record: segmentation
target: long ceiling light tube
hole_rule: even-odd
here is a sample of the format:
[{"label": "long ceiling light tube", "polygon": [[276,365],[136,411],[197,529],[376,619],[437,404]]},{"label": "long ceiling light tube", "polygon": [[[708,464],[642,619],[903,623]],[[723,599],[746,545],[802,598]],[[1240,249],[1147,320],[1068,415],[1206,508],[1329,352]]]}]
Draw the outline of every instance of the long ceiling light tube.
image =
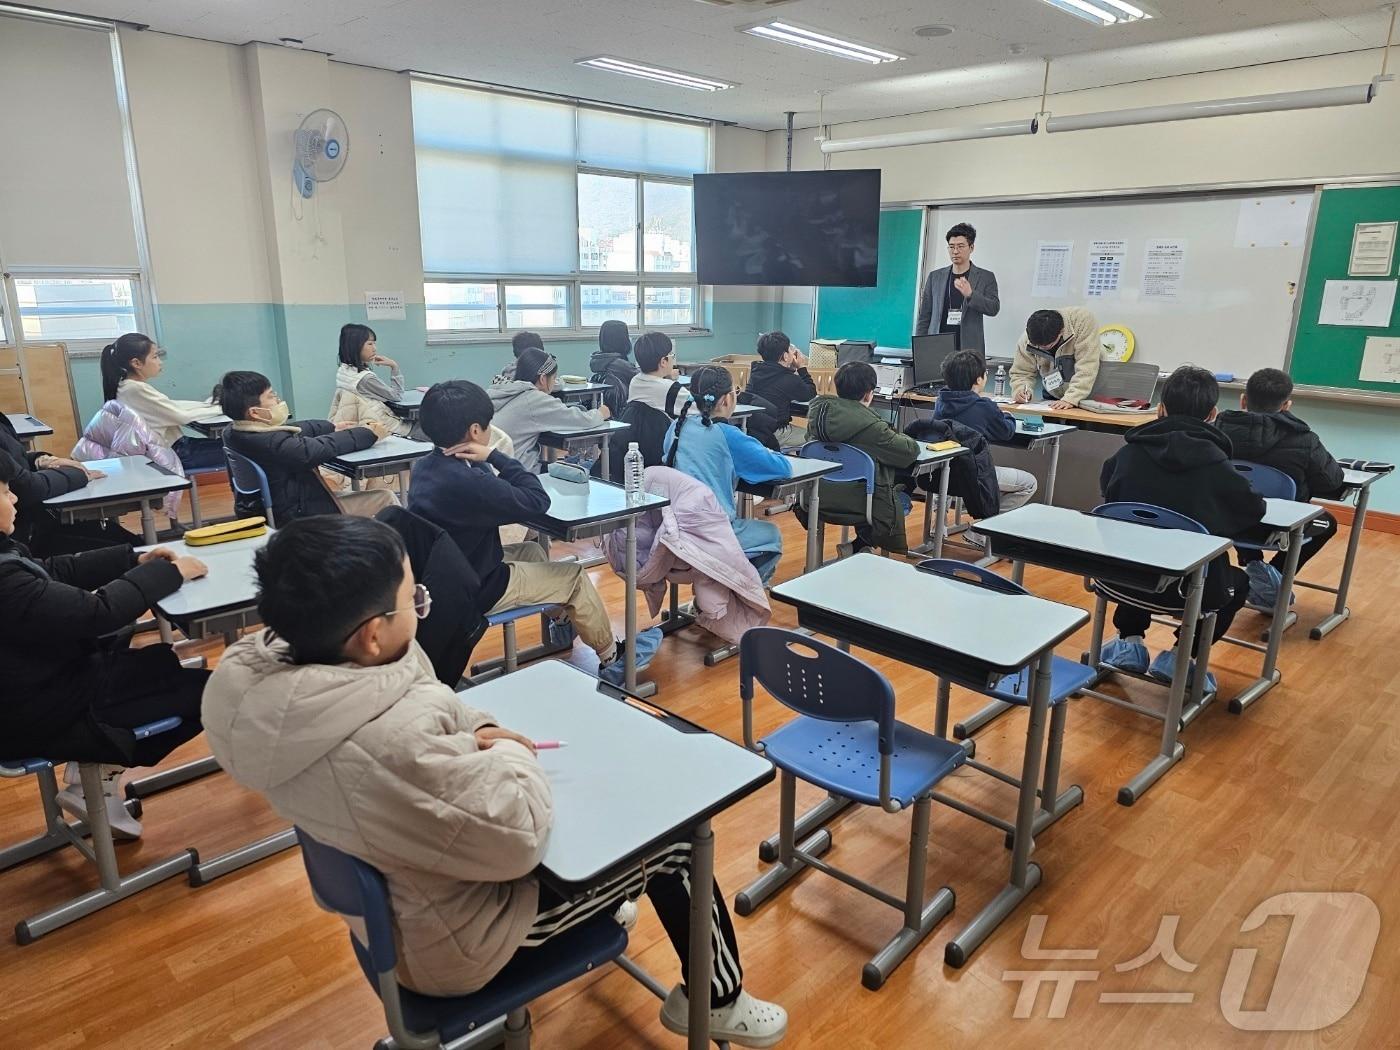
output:
[{"label": "long ceiling light tube", "polygon": [[821,152],[827,154],[896,147],[1036,134],[1039,126],[1036,118],[971,126],[931,129],[844,140],[823,140],[820,145]]}]

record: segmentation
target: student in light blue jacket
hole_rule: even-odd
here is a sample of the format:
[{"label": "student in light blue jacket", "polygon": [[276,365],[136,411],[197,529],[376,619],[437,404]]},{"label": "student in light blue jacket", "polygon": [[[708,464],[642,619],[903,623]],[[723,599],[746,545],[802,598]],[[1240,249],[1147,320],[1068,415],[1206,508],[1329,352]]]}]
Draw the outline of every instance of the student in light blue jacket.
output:
[{"label": "student in light blue jacket", "polygon": [[724,422],[733,412],[737,401],[730,372],[719,366],[702,366],[691,375],[690,392],[692,400],[686,404],[665,438],[665,464],[692,476],[711,489],[720,505],[726,510],[741,547],[766,586],[774,575],[782,553],[781,535],[777,526],[767,521],[738,518],[734,495],[740,479],[754,484],[791,477],[791,459],[768,449],[734,425]]}]

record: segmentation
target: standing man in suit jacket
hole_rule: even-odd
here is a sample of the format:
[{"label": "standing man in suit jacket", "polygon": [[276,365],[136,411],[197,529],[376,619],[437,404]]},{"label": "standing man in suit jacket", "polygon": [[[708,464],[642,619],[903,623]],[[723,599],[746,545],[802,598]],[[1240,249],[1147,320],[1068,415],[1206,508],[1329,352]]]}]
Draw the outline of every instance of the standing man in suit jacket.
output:
[{"label": "standing man in suit jacket", "polygon": [[995,273],[972,264],[971,259],[975,246],[976,229],[968,223],[958,223],[948,230],[945,237],[951,264],[931,272],[926,279],[922,292],[915,335],[955,333],[959,350],[974,350],[986,356],[983,317],[995,317],[1000,311],[999,291]]}]

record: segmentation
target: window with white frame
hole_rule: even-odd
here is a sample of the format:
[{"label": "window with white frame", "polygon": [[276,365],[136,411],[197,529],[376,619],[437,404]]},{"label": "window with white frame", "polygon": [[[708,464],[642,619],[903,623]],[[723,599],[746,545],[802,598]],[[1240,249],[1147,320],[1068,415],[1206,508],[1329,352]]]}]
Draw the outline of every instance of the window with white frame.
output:
[{"label": "window with white frame", "polygon": [[613,318],[641,328],[686,329],[698,323],[702,298],[696,285],[692,223],[692,174],[707,170],[710,132],[706,124],[654,118],[566,103],[417,80],[413,84],[413,108],[429,337],[483,336],[521,329],[590,330]]},{"label": "window with white frame", "polygon": [[122,334],[141,329],[139,319],[144,315],[135,274],[82,276],[65,274],[24,276],[15,273],[12,277],[20,324],[25,340],[36,342],[66,342],[71,349],[111,342]]}]

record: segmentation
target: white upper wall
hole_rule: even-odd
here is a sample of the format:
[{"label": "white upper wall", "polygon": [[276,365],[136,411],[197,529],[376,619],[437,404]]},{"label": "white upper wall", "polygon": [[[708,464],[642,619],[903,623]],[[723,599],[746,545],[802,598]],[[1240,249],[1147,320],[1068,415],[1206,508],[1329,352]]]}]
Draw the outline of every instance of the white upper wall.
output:
[{"label": "white upper wall", "polygon": [[[831,168],[881,167],[884,201],[956,200],[1280,180],[1320,182],[1335,178],[1400,172],[1400,83],[1384,84],[1370,105],[1205,119],[1050,135],[894,148],[831,155]],[[1380,51],[1376,50],[1051,95],[1047,104],[1052,114],[1065,115],[1368,82],[1379,71]],[[833,139],[1032,117],[1038,108],[1038,98],[832,126]],[[822,164],[813,129],[795,133],[794,168],[818,168]],[[769,170],[783,170],[784,132],[769,132],[767,154]]]},{"label": "white upper wall", "polygon": [[257,177],[248,78],[240,47],[123,28],[120,32],[154,280],[160,302],[179,304],[270,302],[267,249]]}]

